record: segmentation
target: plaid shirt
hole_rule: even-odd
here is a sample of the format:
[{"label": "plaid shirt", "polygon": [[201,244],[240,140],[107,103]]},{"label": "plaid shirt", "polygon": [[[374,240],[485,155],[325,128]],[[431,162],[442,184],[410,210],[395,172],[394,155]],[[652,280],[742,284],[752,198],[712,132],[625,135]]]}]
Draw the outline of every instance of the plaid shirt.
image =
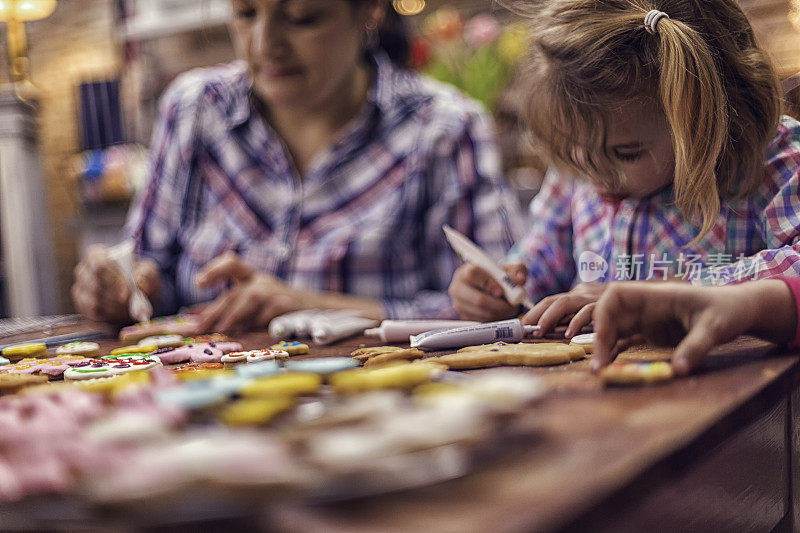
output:
[{"label": "plaid shirt", "polygon": [[672,186],[643,199],[627,199],[617,202],[603,201],[588,182],[551,172],[546,178],[541,191],[530,205],[533,226],[526,237],[519,241],[506,258],[506,262],[524,262],[529,269],[528,290],[534,301],[548,295],[567,291],[579,282],[650,279],[680,276],[695,284],[720,285],[752,279],[800,275],[800,203],[798,173],[800,169],[800,122],[785,116],[766,151],[763,184],[753,196],[743,200],[723,201],[714,228],[697,243],[687,246],[699,233],[698,228],[685,219],[675,205]]},{"label": "plaid shirt", "polygon": [[522,233],[511,228],[520,221],[518,202],[502,178],[491,122],[478,106],[451,88],[393,67],[384,56],[373,57],[373,80],[364,109],[325,152],[317,156],[302,179],[278,134],[253,109],[246,66],[239,62],[190,72],[180,77],[164,95],[153,140],[148,182],[135,201],[126,228],[140,256],[153,258],[160,266],[165,287],[156,308],[163,313],[216,297],[224,287],[203,291],[194,284],[195,275],[211,260],[227,250],[234,250],[252,267],[274,275],[299,288],[342,292],[380,300],[388,318],[455,316],[446,291],[459,260],[443,239],[442,223],[458,228],[499,259]]}]

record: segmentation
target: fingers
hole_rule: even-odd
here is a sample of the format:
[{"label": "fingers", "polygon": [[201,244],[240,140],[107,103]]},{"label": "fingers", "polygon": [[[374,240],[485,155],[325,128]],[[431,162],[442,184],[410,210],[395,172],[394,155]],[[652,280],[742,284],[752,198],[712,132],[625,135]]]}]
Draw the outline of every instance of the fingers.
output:
[{"label": "fingers", "polygon": [[594,309],[596,307],[596,303],[590,303],[579,310],[569,323],[567,328],[564,334],[565,338],[570,338],[579,333],[583,328],[591,323]]},{"label": "fingers", "polygon": [[524,263],[515,263],[513,264],[505,265],[504,268],[506,272],[514,283],[520,286],[525,286],[527,279],[527,268]]},{"label": "fingers", "polygon": [[220,318],[217,326],[219,331],[231,333],[247,330],[257,317],[261,309],[261,303],[258,299],[249,297],[247,291],[242,291],[237,298],[234,299]]},{"label": "fingers", "polygon": [[617,287],[611,286],[597,303],[593,310],[593,317],[595,333],[595,342],[593,348],[593,355],[590,368],[595,372],[611,363],[616,356],[615,348],[620,338],[619,323],[616,319],[624,303],[622,293]]},{"label": "fingers", "polygon": [[253,269],[244,263],[238,254],[232,251],[228,251],[209,262],[197,275],[195,281],[200,288],[206,288],[222,281],[232,280],[239,282],[245,282],[251,279],[254,273]]},{"label": "fingers", "polygon": [[77,311],[91,320],[121,322],[127,319],[127,302],[130,296],[130,292],[127,284],[116,266],[108,256],[107,249],[101,245],[90,248],[86,256],[74,269],[75,281],[71,290],[71,295]]},{"label": "fingers", "polygon": [[538,324],[541,328],[534,335],[539,337],[543,336],[568,316],[579,311],[586,305],[594,301],[589,297],[571,293],[565,293],[544,298],[533,307],[525,316],[523,321],[528,324]]},{"label": "fingers", "polygon": [[710,319],[702,319],[693,327],[689,331],[682,341],[677,346],[672,357],[672,366],[677,375],[686,375],[701,365],[710,351],[717,345],[729,340],[720,336],[718,330]]},{"label": "fingers", "polygon": [[458,268],[448,290],[451,297],[454,307],[462,318],[485,322],[513,316],[517,309],[503,298],[503,292],[499,285],[483,270],[473,265],[468,264]]},{"label": "fingers", "polygon": [[216,331],[220,319],[236,296],[237,289],[235,288],[225,292],[208,304],[205,307],[199,315],[199,319],[197,327],[198,332],[202,333]]}]

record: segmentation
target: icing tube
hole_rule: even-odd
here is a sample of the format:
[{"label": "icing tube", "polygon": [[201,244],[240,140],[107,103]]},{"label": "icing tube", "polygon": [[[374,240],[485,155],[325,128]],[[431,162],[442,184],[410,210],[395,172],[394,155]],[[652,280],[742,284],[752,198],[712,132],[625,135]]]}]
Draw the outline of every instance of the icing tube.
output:
[{"label": "icing tube", "polygon": [[379,337],[382,342],[390,342],[405,341],[412,335],[417,335],[429,331],[441,329],[454,328],[479,324],[479,322],[458,320],[383,320],[379,327],[365,330],[364,335]]},{"label": "icing tube", "polygon": [[437,350],[492,343],[500,341],[507,342],[519,342],[526,335],[539,329],[539,326],[533,326],[523,325],[519,319],[506,320],[456,328],[431,331],[410,337],[410,344],[412,348],[418,348],[428,350]]},{"label": "icing tube", "polygon": [[349,316],[343,317],[324,317],[314,321],[311,330],[313,340],[319,344],[328,344],[358,334],[362,334],[365,329],[376,326],[378,321],[361,317]]},{"label": "icing tube", "polygon": [[327,311],[315,309],[291,312],[274,318],[270,321],[269,328],[269,332],[274,338],[283,339],[294,337],[306,338],[311,336],[311,330],[315,321],[320,318],[327,318],[350,317],[360,316],[360,311],[354,310],[331,310]]},{"label": "icing tube", "polygon": [[314,310],[303,310],[284,314],[276,317],[271,320],[269,326],[269,332],[271,336],[280,339],[289,338],[295,336],[299,328],[305,320],[304,317],[318,312]]}]

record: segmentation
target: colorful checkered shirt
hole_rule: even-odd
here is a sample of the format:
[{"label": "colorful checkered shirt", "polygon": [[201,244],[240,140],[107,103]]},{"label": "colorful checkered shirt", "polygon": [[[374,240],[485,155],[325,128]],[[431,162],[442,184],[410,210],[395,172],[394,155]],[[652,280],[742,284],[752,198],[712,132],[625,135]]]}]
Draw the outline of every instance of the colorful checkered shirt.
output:
[{"label": "colorful checkered shirt", "polygon": [[800,274],[800,203],[798,173],[800,169],[800,122],[783,116],[776,135],[766,150],[763,185],[749,199],[723,202],[717,220],[712,230],[697,243],[687,246],[699,233],[698,228],[685,219],[675,205],[672,186],[644,199],[627,199],[617,202],[604,201],[587,181],[550,172],[530,207],[532,226],[527,236],[517,243],[506,258],[506,262],[524,262],[529,269],[528,290],[534,301],[548,295],[564,292],[580,282],[644,279],[662,279],[679,276],[696,284],[721,285],[748,280]]},{"label": "colorful checkered shirt", "polygon": [[140,256],[154,259],[160,267],[165,285],[157,309],[165,314],[183,306],[214,299],[224,287],[203,291],[194,284],[195,275],[212,259],[232,249],[254,268],[274,275],[299,288],[342,292],[381,301],[387,317],[454,317],[446,290],[460,261],[443,239],[442,224],[448,224],[465,233],[499,260],[522,233],[519,203],[502,177],[491,121],[480,107],[451,88],[392,66],[384,56],[373,57],[373,79],[365,107],[330,148],[316,157],[305,176],[299,176],[283,142],[251,105],[250,80],[241,62],[184,73],[164,95],[152,145],[149,181],[134,202],[126,228]]}]

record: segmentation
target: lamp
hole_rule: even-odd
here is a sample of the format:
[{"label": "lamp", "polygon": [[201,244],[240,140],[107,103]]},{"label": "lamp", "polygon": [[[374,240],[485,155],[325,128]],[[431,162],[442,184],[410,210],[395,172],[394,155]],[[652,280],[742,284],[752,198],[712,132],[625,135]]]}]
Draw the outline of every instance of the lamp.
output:
[{"label": "lamp", "polygon": [[9,60],[12,80],[15,84],[29,82],[28,75],[27,41],[24,26],[24,22],[39,20],[48,17],[54,10],[56,6],[56,0],[0,0],[0,22],[7,22],[7,33]]}]

